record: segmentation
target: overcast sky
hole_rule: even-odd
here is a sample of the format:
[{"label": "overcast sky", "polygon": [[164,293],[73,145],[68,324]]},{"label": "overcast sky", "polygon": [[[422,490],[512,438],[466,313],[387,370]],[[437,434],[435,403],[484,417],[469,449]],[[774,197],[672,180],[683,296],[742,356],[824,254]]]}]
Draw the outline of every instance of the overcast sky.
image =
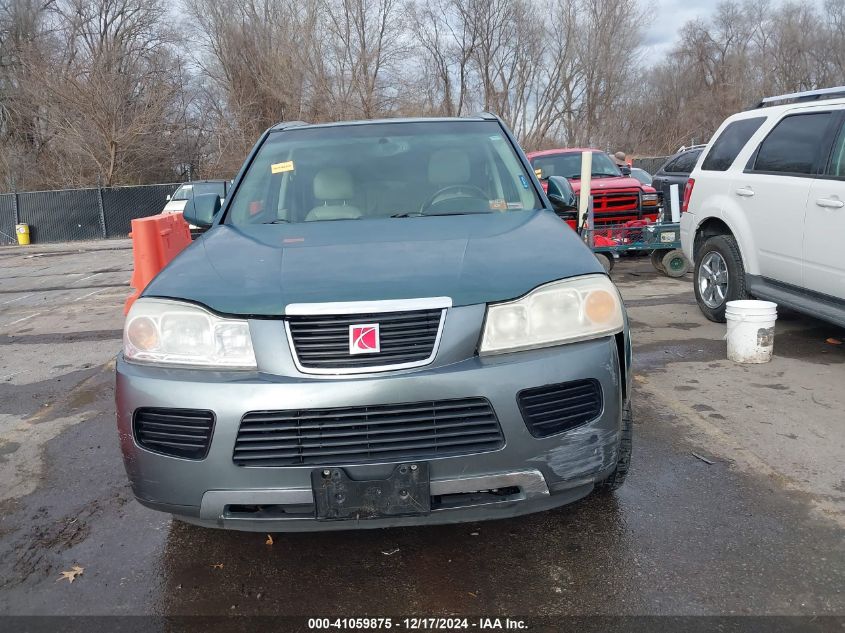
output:
[{"label": "overcast sky", "polygon": [[646,10],[651,18],[650,23],[645,30],[645,38],[643,50],[643,59],[646,64],[656,62],[669,51],[676,40],[681,27],[688,21],[700,17],[706,20],[714,13],[718,4],[718,0],[654,0],[653,4],[646,4]]},{"label": "overcast sky", "polygon": [[[687,22],[700,17],[707,22],[715,12],[720,0],[641,0],[651,18],[650,23],[646,28],[643,49],[643,60],[645,64],[657,63],[672,47],[676,40],[681,27]],[[822,0],[805,0],[820,9],[823,4]],[[772,0],[771,5],[776,6],[780,4],[780,0]]]}]

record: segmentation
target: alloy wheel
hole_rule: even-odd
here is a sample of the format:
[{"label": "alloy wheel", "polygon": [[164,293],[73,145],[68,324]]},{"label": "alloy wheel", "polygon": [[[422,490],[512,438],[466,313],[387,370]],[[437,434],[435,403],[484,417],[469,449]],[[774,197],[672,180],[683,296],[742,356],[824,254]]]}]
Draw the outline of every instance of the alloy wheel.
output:
[{"label": "alloy wheel", "polygon": [[701,264],[697,281],[701,298],[708,308],[715,309],[723,304],[727,296],[729,279],[727,265],[722,255],[715,251],[710,251],[704,258]]}]

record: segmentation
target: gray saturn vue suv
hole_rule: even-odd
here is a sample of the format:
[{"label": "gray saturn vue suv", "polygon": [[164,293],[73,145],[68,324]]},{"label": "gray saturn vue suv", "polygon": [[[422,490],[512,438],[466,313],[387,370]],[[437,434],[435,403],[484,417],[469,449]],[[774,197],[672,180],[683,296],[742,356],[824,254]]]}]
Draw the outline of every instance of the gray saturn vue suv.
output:
[{"label": "gray saturn vue suv", "polygon": [[486,114],[465,118],[369,121],[314,125],[288,122],[267,130],[250,153],[222,208],[217,195],[197,196],[186,205],[185,220],[210,229],[169,264],[146,288],[128,315],[116,372],[117,421],[127,474],[141,504],[203,526],[262,531],[328,530],[474,521],[543,511],[622,484],[631,452],[631,350],[626,315],[618,291],[587,247],[557,215],[510,131],[496,116]]}]

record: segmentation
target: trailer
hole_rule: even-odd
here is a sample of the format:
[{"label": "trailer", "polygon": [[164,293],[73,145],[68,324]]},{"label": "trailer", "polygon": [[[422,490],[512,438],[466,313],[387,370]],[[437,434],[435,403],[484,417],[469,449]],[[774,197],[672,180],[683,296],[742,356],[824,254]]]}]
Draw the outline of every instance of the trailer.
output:
[{"label": "trailer", "polygon": [[652,265],[659,271],[670,277],[681,277],[690,270],[691,265],[681,250],[680,239],[680,223],[652,223],[644,221],[634,221],[619,225],[601,225],[583,228],[580,232],[586,243],[596,255],[609,273],[622,253],[641,252],[649,252]]}]

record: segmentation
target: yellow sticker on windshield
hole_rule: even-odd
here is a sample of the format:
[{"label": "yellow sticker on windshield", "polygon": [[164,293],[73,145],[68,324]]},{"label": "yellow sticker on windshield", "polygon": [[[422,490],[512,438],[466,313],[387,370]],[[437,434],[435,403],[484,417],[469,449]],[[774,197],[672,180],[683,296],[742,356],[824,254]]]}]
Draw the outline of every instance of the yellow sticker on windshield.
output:
[{"label": "yellow sticker on windshield", "polygon": [[285,161],[287,162],[276,163],[271,165],[271,173],[274,174],[292,171],[294,170],[294,161]]},{"label": "yellow sticker on windshield", "polygon": [[538,179],[542,179],[543,175],[542,168],[536,168],[534,171],[534,172]]}]

